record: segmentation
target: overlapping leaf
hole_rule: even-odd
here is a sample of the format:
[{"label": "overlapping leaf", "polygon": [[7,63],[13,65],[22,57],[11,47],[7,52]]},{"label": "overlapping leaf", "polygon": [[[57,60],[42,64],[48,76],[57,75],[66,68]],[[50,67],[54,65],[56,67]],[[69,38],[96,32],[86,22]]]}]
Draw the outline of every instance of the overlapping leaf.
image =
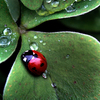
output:
[{"label": "overlapping leaf", "polygon": [[6,3],[10,13],[12,17],[15,22],[18,20],[20,13],[20,8],[19,1],[17,0],[5,0]]},{"label": "overlapping leaf", "polygon": [[[19,38],[18,29],[16,23],[15,24],[11,17],[8,10],[6,5],[4,1],[5,0],[1,0],[0,3],[0,10],[1,8],[0,15],[0,22],[1,20],[0,24],[0,63],[4,61],[11,56],[13,52],[14,52],[17,45],[18,39]],[[10,36],[6,34],[5,33],[5,37],[3,33],[5,29],[7,29],[8,27],[11,31]],[[10,45],[8,46],[4,47],[6,46],[1,46],[1,44],[7,42],[7,41],[11,41],[8,43]],[[1,39],[2,36],[6,38],[2,38]],[[1,40],[3,39],[3,41]]]},{"label": "overlapping leaf", "polygon": [[64,10],[61,11],[47,16],[40,16],[34,11],[32,11],[23,6],[22,5],[22,10],[21,14],[22,12],[21,21],[21,26],[23,26],[27,29],[33,28],[34,27],[44,22],[49,20],[58,19],[72,17],[81,15],[90,11],[96,8],[100,5],[100,1],[98,0],[94,0],[88,1],[90,0],[86,0],[84,1],[83,1],[76,3],[75,4],[76,11],[74,12],[69,13]]}]

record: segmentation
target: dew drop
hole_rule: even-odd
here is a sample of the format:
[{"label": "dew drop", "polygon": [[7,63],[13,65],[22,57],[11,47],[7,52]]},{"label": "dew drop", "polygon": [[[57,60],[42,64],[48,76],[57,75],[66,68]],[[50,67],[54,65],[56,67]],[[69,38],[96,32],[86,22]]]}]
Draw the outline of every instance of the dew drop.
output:
[{"label": "dew drop", "polygon": [[52,0],[46,0],[46,3],[51,3]]},{"label": "dew drop", "polygon": [[33,50],[38,50],[38,44],[35,42],[31,42],[30,45],[30,49]]},{"label": "dew drop", "polygon": [[59,4],[59,2],[57,1],[55,1],[51,3],[52,8],[53,7],[57,7]]},{"label": "dew drop", "polygon": [[42,50],[39,51],[42,52]]},{"label": "dew drop", "polygon": [[4,26],[5,27],[7,27],[6,23]]},{"label": "dew drop", "polygon": [[5,47],[10,45],[10,37],[8,36],[1,36],[0,39],[0,47]]},{"label": "dew drop", "polygon": [[37,14],[41,16],[45,16],[49,15],[49,14],[45,7],[44,6],[43,4],[37,11],[36,9]]},{"label": "dew drop", "polygon": [[45,41],[43,44],[44,45],[46,45]]},{"label": "dew drop", "polygon": [[7,50],[4,51],[7,52]]},{"label": "dew drop", "polygon": [[40,40],[40,43],[43,43],[43,40]]},{"label": "dew drop", "polygon": [[56,88],[56,84],[54,83],[53,83],[50,85],[54,88]]},{"label": "dew drop", "polygon": [[34,39],[37,39],[38,38],[35,34],[34,37]]},{"label": "dew drop", "polygon": [[65,7],[66,12],[70,13],[76,11],[76,8],[72,5],[70,6],[66,8]]},{"label": "dew drop", "polygon": [[42,74],[43,78],[45,78],[46,80],[47,76],[46,73],[44,73]]},{"label": "dew drop", "polygon": [[61,41],[59,40],[58,40],[59,42]]},{"label": "dew drop", "polygon": [[51,51],[51,49],[48,50]]},{"label": "dew drop", "polygon": [[5,28],[3,31],[3,35],[11,35],[12,33],[11,29],[9,28]]},{"label": "dew drop", "polygon": [[42,77],[46,79],[47,77],[47,75],[48,73],[46,69],[45,71],[42,75]]},{"label": "dew drop", "polygon": [[66,56],[67,60],[69,58],[69,54],[67,54]]},{"label": "dew drop", "polygon": [[87,8],[88,6],[89,5],[85,5],[84,8]]}]

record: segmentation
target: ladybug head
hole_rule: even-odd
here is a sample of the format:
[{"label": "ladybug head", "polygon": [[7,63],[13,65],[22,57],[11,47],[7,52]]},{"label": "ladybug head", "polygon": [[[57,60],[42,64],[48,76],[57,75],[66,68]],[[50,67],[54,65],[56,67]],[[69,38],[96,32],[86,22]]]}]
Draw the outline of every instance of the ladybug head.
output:
[{"label": "ladybug head", "polygon": [[33,50],[28,50],[24,52],[21,56],[21,58],[25,64],[28,64],[30,60],[31,60],[33,56],[36,58],[39,56],[31,51]]}]

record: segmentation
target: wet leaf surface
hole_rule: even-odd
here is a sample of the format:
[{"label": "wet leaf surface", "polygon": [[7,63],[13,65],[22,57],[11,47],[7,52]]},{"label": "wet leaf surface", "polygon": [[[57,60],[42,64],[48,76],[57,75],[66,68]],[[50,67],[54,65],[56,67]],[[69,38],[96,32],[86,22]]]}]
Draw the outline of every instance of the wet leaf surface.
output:
[{"label": "wet leaf surface", "polygon": [[[100,62],[100,43],[94,38],[88,35],[72,32],[63,32],[49,33],[35,32],[31,31],[24,34],[22,36],[22,47],[13,66],[10,72],[6,83],[3,97],[4,99],[5,100],[21,99],[28,100],[34,99],[35,100],[41,99],[48,100],[46,99],[53,100],[62,99],[63,97],[63,100],[78,100],[82,99],[85,100],[89,100],[100,99],[100,87],[99,89],[100,80],[99,82],[100,76],[100,66],[99,68]],[[36,77],[31,75],[23,64],[21,60],[21,54],[25,51],[30,49],[30,42],[34,42],[38,44],[38,51],[42,53],[46,57],[48,64],[47,71],[48,69],[49,74],[47,79],[43,79],[43,77],[42,76]],[[52,82],[52,87],[51,85]]]}]

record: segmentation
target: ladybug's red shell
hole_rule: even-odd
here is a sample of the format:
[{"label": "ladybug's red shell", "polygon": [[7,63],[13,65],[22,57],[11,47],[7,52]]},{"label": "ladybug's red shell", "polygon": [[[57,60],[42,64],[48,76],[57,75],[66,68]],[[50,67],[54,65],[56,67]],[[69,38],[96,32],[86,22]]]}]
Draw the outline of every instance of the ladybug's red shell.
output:
[{"label": "ladybug's red shell", "polygon": [[22,54],[22,59],[26,64],[29,70],[35,75],[41,75],[44,71],[45,73],[45,71],[47,67],[47,63],[46,59],[40,52],[33,50],[29,50],[27,51]]}]

